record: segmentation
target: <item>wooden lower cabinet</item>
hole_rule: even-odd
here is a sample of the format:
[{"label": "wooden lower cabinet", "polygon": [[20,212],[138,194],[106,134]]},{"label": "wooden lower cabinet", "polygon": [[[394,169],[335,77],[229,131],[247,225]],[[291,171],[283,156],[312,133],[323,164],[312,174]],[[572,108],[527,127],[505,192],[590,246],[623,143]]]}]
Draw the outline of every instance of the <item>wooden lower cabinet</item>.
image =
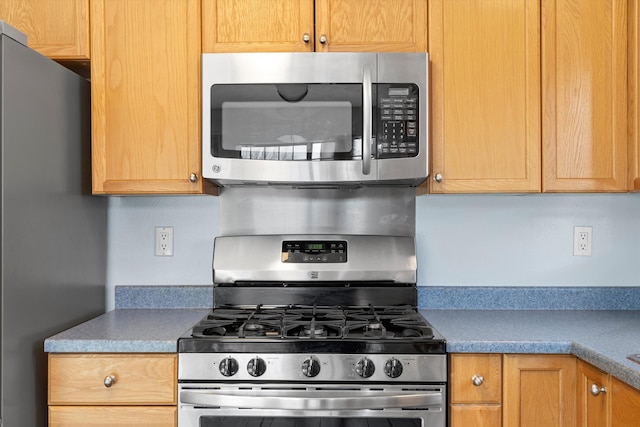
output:
[{"label": "wooden lower cabinet", "polygon": [[[577,427],[605,427],[611,425],[610,414],[611,397],[610,388],[610,376],[606,373],[581,360],[578,360],[577,369]],[[597,390],[592,392],[592,386]]]},{"label": "wooden lower cabinet", "polygon": [[48,400],[49,408],[49,426],[62,427],[89,426],[177,426],[177,356],[173,354],[139,354],[49,354]]},{"label": "wooden lower cabinet", "polygon": [[640,391],[626,384],[615,378],[611,378],[611,427],[637,427],[640,423]]},{"label": "wooden lower cabinet", "polygon": [[510,355],[504,355],[503,364],[504,391],[503,400],[503,427],[529,427],[550,426],[573,427],[576,422],[576,357],[568,355]]},{"label": "wooden lower cabinet", "polygon": [[574,427],[576,418],[576,357],[568,355],[492,354],[451,354],[450,359],[450,427],[478,426],[483,427],[538,427],[543,426]]},{"label": "wooden lower cabinet", "polygon": [[502,359],[501,354],[451,354],[450,359],[450,414],[451,426],[465,426],[492,427],[501,425]]},{"label": "wooden lower cabinet", "polygon": [[49,408],[49,426],[51,427],[120,426],[157,427],[172,427],[177,425],[177,407],[149,407],[99,406],[53,406]]}]

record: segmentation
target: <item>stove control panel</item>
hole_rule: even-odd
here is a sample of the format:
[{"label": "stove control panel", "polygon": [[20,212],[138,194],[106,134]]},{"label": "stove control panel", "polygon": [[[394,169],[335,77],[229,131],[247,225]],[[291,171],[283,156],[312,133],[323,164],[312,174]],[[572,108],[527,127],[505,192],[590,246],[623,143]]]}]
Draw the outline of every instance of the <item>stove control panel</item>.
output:
[{"label": "stove control panel", "polygon": [[179,380],[216,381],[249,381],[258,379],[262,381],[340,381],[351,382],[374,381],[381,382],[410,381],[445,382],[447,377],[446,354],[408,354],[404,355],[374,354],[365,355],[355,354],[320,353],[311,355],[296,353],[287,354],[213,353],[179,353]]},{"label": "stove control panel", "polygon": [[282,254],[281,259],[283,263],[347,263],[347,242],[343,240],[315,240],[311,241],[291,240],[285,240],[282,244]]}]

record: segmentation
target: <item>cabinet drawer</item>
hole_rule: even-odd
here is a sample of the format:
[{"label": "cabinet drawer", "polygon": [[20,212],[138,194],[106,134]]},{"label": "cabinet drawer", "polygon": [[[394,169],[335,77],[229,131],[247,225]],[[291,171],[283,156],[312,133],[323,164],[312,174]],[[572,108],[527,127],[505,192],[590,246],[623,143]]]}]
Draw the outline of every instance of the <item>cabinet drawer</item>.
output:
[{"label": "cabinet drawer", "polygon": [[119,426],[154,427],[173,427],[177,425],[177,408],[160,406],[142,407],[129,406],[125,407],[110,406],[53,406],[49,408],[49,427],[56,427]]},{"label": "cabinet drawer", "polygon": [[[452,354],[450,361],[450,373],[451,403],[501,403],[501,374],[502,368],[501,355],[497,354]],[[478,385],[474,385],[474,377],[481,383]]]},{"label": "cabinet drawer", "polygon": [[[165,404],[176,404],[176,397],[177,359],[176,355],[142,354],[128,355],[112,354],[49,354],[49,405],[80,405],[87,404],[126,405]],[[105,384],[105,379],[111,375],[116,380],[109,388]]]}]

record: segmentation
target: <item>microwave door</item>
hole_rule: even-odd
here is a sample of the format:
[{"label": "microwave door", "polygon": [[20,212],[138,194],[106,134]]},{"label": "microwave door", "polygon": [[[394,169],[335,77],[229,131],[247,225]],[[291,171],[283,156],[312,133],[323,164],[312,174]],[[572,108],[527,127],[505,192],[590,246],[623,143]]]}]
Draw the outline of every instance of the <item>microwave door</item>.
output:
[{"label": "microwave door", "polygon": [[[376,54],[330,54],[268,54],[268,64],[258,68],[259,59],[267,59],[266,54],[216,54],[213,58],[203,56],[203,146],[203,175],[222,185],[248,184],[327,185],[343,185],[364,183],[377,180],[377,166],[374,153],[375,147],[373,139],[376,67]],[[261,69],[259,73],[248,74],[245,67]],[[228,68],[245,71],[236,73],[230,72]]]}]

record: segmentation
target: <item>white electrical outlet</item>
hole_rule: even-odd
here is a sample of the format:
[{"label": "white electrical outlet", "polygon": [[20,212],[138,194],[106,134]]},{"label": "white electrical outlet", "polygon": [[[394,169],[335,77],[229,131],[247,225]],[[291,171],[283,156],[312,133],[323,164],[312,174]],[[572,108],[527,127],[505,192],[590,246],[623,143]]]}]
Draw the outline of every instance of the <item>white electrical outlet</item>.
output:
[{"label": "white electrical outlet", "polygon": [[173,256],[173,227],[155,227],[155,256]]},{"label": "white electrical outlet", "polygon": [[592,227],[583,227],[576,226],[574,229],[574,256],[592,256]]}]

